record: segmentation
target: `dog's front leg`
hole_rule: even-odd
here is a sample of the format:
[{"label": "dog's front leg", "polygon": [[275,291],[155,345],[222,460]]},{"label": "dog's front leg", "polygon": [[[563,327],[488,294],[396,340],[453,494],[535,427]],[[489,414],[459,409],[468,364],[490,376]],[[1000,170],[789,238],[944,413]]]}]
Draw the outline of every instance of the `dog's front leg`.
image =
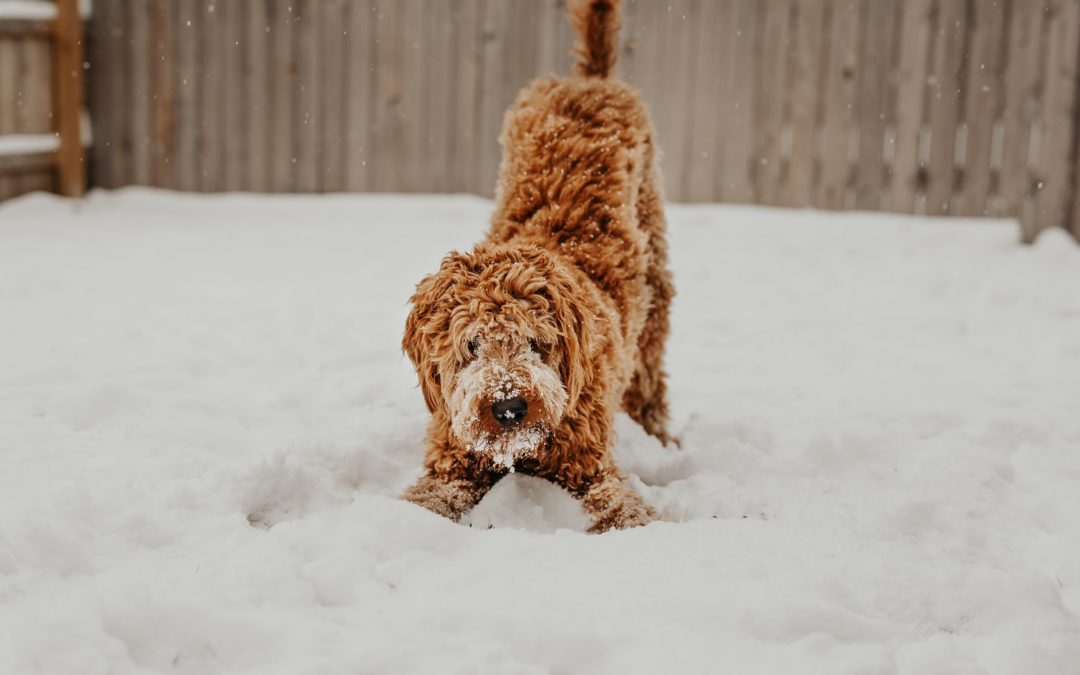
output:
[{"label": "dog's front leg", "polygon": [[594,519],[593,525],[587,529],[591,533],[601,533],[613,529],[625,529],[645,525],[657,519],[657,514],[625,481],[617,471],[609,471],[600,475],[586,487],[581,497],[581,501],[585,509]]},{"label": "dog's front leg", "polygon": [[402,498],[456,522],[476,505],[491,488],[493,481],[485,479],[457,478],[429,471],[422,476],[403,493]]}]

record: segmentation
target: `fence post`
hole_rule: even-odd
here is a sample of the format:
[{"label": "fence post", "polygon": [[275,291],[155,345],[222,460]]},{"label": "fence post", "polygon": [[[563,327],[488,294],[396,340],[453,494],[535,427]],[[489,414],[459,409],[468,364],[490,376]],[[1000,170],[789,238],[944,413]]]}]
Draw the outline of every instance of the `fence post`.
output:
[{"label": "fence post", "polygon": [[80,129],[80,114],[82,107],[84,75],[84,58],[83,31],[76,0],[57,0],[58,9],[54,41],[55,46],[56,106],[60,144],[57,156],[59,193],[70,198],[84,195],[86,183],[86,168]]}]

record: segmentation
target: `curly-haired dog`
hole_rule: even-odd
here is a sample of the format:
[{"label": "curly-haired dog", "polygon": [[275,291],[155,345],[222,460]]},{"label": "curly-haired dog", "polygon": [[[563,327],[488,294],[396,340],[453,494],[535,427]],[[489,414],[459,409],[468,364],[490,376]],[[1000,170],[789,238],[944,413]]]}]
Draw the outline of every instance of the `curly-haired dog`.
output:
[{"label": "curly-haired dog", "polygon": [[655,513],[625,482],[612,457],[614,413],[621,407],[650,434],[666,443],[668,415],[662,359],[673,289],[670,277],[653,131],[645,108],[634,90],[609,76],[615,61],[619,21],[617,0],[591,0],[573,5],[570,16],[578,33],[576,77],[538,79],[524,90],[507,114],[501,140],[504,150],[496,209],[488,236],[470,253],[450,253],[437,272],[418,283],[402,346],[415,366],[431,418],[424,474],[403,498],[455,520],[473,507],[500,477],[515,470],[553,480],[580,499],[594,519],[590,532],[637,526],[655,520]]}]

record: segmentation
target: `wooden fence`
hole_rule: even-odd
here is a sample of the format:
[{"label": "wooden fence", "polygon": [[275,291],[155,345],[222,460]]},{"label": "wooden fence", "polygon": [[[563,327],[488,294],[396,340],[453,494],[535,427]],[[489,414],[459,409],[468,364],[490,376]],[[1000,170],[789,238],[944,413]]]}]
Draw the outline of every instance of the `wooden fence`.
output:
[{"label": "wooden fence", "polygon": [[[618,74],[641,89],[653,112],[662,151],[667,195],[671,200],[745,202],[799,207],[1018,217],[1028,241],[1042,228],[1063,224],[1080,235],[1080,179],[1077,175],[1077,77],[1080,60],[1080,0],[627,0]],[[568,71],[571,38],[559,0],[96,0],[93,20],[92,109],[95,125],[94,182],[107,188],[133,183],[188,190],[321,191],[462,191],[491,194],[499,156],[496,140],[504,110],[520,87],[537,74]]]},{"label": "wooden fence", "polygon": [[80,128],[80,116],[83,106],[84,64],[81,21],[76,0],[58,0],[54,6],[47,2],[39,2],[50,18],[10,16],[0,13],[0,199],[36,190],[54,190],[70,196],[81,195],[85,188],[86,172]]}]

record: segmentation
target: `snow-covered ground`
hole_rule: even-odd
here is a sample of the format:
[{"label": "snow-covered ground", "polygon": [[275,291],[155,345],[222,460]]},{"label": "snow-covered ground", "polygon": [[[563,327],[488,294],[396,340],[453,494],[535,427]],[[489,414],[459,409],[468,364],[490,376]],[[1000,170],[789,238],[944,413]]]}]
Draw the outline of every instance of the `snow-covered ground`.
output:
[{"label": "snow-covered ground", "polygon": [[883,215],[799,213],[735,207],[672,207],[670,240],[678,290],[668,361],[676,427],[684,448],[664,450],[623,417],[617,455],[667,523],[589,537],[578,504],[549,484],[517,476],[502,482],[461,526],[394,498],[419,473],[426,409],[398,345],[411,287],[452,247],[467,247],[481,236],[491,203],[472,197],[194,197],[133,190],[93,194],[81,205],[38,194],[0,206],[0,673],[282,673],[1080,673],[1080,249],[1058,231],[1023,249],[1012,223],[937,221]]}]

